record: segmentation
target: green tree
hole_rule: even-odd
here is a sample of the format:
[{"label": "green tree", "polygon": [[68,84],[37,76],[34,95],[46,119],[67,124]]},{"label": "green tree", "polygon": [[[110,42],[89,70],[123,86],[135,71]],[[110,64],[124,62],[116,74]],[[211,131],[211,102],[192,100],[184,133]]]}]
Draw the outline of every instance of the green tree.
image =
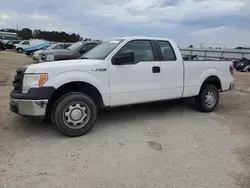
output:
[{"label": "green tree", "polygon": [[32,31],[32,30],[28,28],[24,28],[18,33],[22,36],[20,36],[22,39],[27,40],[33,38]]}]

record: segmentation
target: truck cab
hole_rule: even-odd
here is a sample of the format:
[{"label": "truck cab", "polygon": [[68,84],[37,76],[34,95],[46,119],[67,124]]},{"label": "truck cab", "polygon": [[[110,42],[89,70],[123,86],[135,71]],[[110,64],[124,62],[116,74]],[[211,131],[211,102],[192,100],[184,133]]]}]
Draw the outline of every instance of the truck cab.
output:
[{"label": "truck cab", "polygon": [[195,100],[197,109],[203,112],[211,112],[217,107],[219,100],[219,93],[233,89],[234,85],[232,61],[199,61],[195,60],[183,61],[181,54],[178,47],[173,40],[164,38],[140,37],[124,37],[104,42],[91,50],[79,59],[30,65],[22,69],[18,70],[13,82],[14,89],[11,93],[10,106],[11,111],[20,115],[31,116],[47,116],[52,119],[54,126],[62,133],[69,136],[79,136],[85,134],[92,129],[96,121],[98,109],[112,107],[141,103],[193,97]]}]

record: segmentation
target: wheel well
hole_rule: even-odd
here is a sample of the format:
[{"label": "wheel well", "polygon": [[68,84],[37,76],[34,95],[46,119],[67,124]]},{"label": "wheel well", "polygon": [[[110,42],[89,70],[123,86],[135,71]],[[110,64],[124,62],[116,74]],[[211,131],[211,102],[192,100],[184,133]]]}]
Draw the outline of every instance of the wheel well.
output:
[{"label": "wheel well", "polygon": [[201,87],[202,89],[205,85],[210,84],[215,85],[218,89],[220,92],[221,88],[222,90],[221,83],[220,79],[216,76],[208,76],[210,77],[206,78]]},{"label": "wheel well", "polygon": [[103,100],[101,95],[97,88],[90,84],[85,82],[71,82],[63,85],[56,89],[49,99],[48,104],[46,110],[46,115],[50,115],[52,111],[52,109],[56,101],[63,95],[70,92],[80,92],[84,93],[90,97],[95,103],[98,106],[103,106]]}]

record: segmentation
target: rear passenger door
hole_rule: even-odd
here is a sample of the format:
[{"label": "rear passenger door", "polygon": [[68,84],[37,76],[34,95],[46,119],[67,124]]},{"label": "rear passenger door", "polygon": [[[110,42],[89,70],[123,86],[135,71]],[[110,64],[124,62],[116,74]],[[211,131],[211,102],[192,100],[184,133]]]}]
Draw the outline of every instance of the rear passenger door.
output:
[{"label": "rear passenger door", "polygon": [[161,57],[161,61],[162,89],[162,100],[169,99],[179,98],[182,96],[183,88],[183,64],[182,59],[177,59],[177,58],[173,49],[170,42],[166,41],[155,41],[156,45]]}]

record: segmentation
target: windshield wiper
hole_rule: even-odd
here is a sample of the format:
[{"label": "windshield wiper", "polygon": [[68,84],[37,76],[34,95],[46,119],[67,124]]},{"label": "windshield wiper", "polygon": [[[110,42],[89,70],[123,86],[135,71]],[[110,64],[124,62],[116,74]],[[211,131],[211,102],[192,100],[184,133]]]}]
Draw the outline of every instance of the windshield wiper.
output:
[{"label": "windshield wiper", "polygon": [[86,57],[82,57],[79,59],[89,59]]}]

